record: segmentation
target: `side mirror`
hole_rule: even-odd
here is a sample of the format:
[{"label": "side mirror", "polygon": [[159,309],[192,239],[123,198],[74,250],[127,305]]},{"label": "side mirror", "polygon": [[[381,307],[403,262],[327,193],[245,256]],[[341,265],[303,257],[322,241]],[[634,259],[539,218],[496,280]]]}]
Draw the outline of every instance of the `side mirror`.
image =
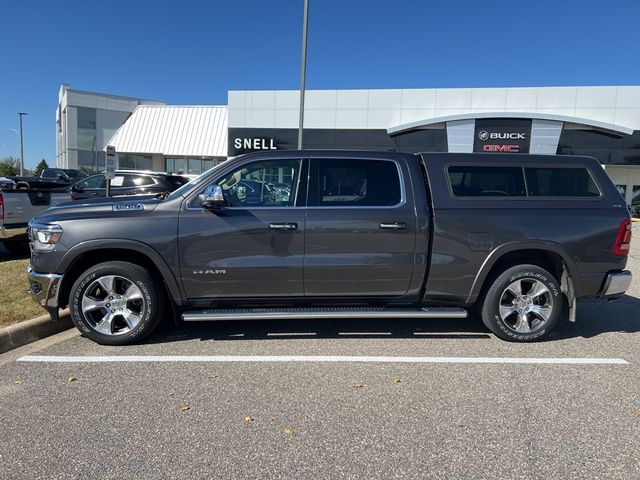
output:
[{"label": "side mirror", "polygon": [[205,189],[204,193],[199,195],[199,201],[201,206],[208,209],[216,209],[223,208],[226,204],[223,194],[222,188],[218,185],[210,185]]},{"label": "side mirror", "polygon": [[80,193],[84,192],[84,189],[81,187],[76,183],[71,186],[71,190],[75,192]]}]

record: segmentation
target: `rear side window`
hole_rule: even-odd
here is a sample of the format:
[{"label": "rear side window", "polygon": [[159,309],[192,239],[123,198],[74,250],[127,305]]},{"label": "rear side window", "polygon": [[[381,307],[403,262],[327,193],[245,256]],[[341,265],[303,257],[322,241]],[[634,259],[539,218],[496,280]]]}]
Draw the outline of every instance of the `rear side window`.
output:
[{"label": "rear side window", "polygon": [[395,162],[386,160],[334,159],[320,159],[319,164],[318,189],[320,206],[393,206],[401,203],[401,188],[398,168]]},{"label": "rear side window", "polygon": [[569,168],[551,167],[549,168],[525,168],[527,185],[528,191],[530,196],[575,197],[599,197],[601,193],[590,174],[585,168]]},{"label": "rear side window", "polygon": [[123,186],[126,187],[133,187],[151,185],[155,184],[154,180],[150,176],[132,175],[126,175],[124,179]]},{"label": "rear side window", "polygon": [[450,166],[448,169],[448,174],[454,196],[472,197],[495,196],[526,196],[526,193],[522,169],[518,167],[482,166]]},{"label": "rear side window", "polygon": [[164,181],[168,184],[174,189],[176,189],[185,184],[189,181],[186,177],[171,175],[173,176],[169,176],[163,177]]}]

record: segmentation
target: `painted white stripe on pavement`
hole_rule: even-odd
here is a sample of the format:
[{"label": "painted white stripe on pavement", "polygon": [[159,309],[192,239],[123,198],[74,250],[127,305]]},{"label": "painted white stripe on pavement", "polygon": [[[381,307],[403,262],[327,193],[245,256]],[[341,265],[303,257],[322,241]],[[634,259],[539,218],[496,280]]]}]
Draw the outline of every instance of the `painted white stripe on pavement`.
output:
[{"label": "painted white stripe on pavement", "polygon": [[405,357],[383,356],[278,356],[204,356],[200,355],[192,356],[153,355],[145,356],[62,356],[28,355],[20,358],[16,361],[27,362],[64,363],[143,363],[166,362],[305,362],[360,363],[399,363],[434,364],[438,363],[465,364],[577,364],[582,365],[605,364],[629,364],[624,359],[614,358],[532,358],[510,357]]}]

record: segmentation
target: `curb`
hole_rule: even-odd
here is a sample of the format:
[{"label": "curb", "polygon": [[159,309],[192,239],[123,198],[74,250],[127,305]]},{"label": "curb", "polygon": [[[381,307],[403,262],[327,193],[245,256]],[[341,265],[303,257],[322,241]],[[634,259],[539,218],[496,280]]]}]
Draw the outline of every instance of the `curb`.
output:
[{"label": "curb", "polygon": [[63,310],[60,315],[60,321],[56,323],[52,322],[48,314],[47,314],[0,329],[0,354],[4,353],[36,341],[58,333],[73,327],[68,310]]}]

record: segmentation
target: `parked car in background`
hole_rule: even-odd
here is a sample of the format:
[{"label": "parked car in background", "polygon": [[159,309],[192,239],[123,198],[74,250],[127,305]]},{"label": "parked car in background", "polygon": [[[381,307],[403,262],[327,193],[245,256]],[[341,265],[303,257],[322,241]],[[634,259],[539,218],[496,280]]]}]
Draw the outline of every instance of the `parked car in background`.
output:
[{"label": "parked car in background", "polygon": [[57,189],[66,187],[87,176],[85,173],[74,169],[67,169],[49,168],[43,170],[39,177],[29,176],[10,176],[8,178],[16,183],[16,189],[24,190],[35,189]]},{"label": "parked car in background", "polygon": [[69,184],[75,183],[77,181],[87,177],[87,174],[79,170],[73,169],[47,168],[40,173],[40,178],[45,179],[52,179]]},{"label": "parked car in background", "polygon": [[0,190],[0,243],[8,250],[13,253],[28,253],[27,223],[34,217],[51,206],[70,201],[71,197],[67,189],[55,190],[50,189],[43,190],[13,189]]},{"label": "parked car in background", "polygon": [[[170,192],[187,183],[189,179],[180,175],[148,171],[126,170],[118,170],[115,177],[111,182],[111,196],[136,195],[143,195]],[[106,182],[104,174],[100,173],[86,178],[77,182],[71,186],[71,198],[74,200],[102,197],[106,197]]]}]

